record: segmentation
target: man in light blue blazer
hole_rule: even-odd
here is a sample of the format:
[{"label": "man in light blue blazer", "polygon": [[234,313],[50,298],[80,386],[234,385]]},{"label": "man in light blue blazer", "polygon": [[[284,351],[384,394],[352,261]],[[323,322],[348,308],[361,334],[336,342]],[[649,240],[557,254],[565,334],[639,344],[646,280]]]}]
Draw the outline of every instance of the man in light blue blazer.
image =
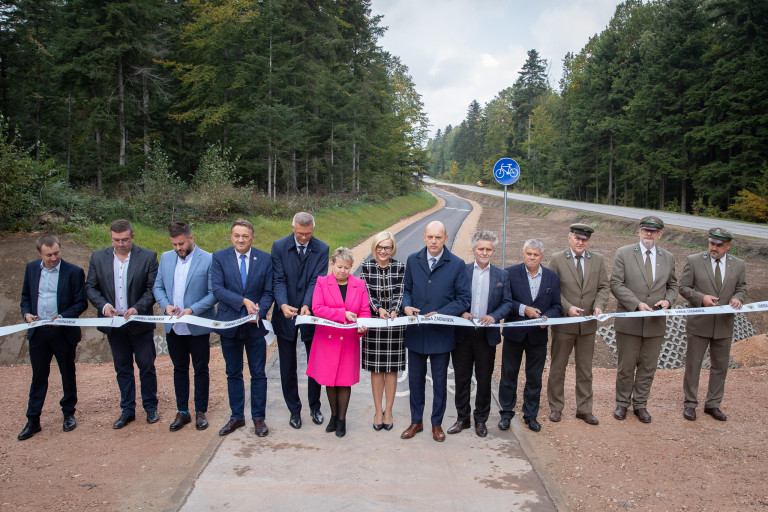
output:
[{"label": "man in light blue blazer", "polygon": [[[196,246],[190,227],[186,223],[177,221],[170,225],[169,234],[173,249],[162,254],[153,291],[156,300],[166,315],[179,317],[191,315],[210,319],[214,319],[216,299],[213,294],[210,271],[212,258],[211,254]],[[189,362],[191,357],[194,372],[194,397],[196,416],[196,429],[203,430],[209,426],[206,416],[209,397],[210,329],[185,323],[170,324],[166,322],[165,327],[168,349],[174,368],[174,385],[178,412],[170,427],[170,431],[176,431],[192,421],[189,409]]]},{"label": "man in light blue blazer", "polygon": [[272,260],[268,253],[252,247],[255,237],[253,224],[244,219],[238,219],[232,224],[230,236],[233,246],[215,252],[212,257],[211,277],[214,296],[218,301],[216,320],[226,322],[239,319],[249,315],[258,315],[259,320],[219,330],[227,377],[229,401],[231,410],[230,420],[219,431],[219,435],[227,435],[245,425],[244,409],[245,399],[243,375],[243,351],[247,356],[250,375],[251,415],[257,436],[263,437],[269,434],[265,419],[267,385],[265,369],[266,359],[266,330],[263,322],[273,302],[273,283]]}]

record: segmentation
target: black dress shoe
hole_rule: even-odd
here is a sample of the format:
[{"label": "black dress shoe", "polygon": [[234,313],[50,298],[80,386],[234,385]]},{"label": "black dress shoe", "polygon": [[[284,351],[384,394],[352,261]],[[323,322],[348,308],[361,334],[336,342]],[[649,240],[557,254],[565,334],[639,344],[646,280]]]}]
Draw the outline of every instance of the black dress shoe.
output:
[{"label": "black dress shoe", "polygon": [[384,428],[384,424],[382,423],[378,423],[380,424],[375,423],[375,419],[374,417],[374,422],[372,425],[372,426],[375,431],[379,431],[383,429]]},{"label": "black dress shoe", "polygon": [[718,408],[705,408],[704,410],[705,414],[711,415],[713,418],[719,421],[725,421],[727,420],[727,416]]},{"label": "black dress shoe", "polygon": [[639,409],[634,409],[634,413],[642,423],[650,423],[652,419],[646,408],[637,408]]},{"label": "black dress shoe", "polygon": [[199,430],[204,430],[208,428],[209,424],[207,420],[206,415],[204,412],[196,412],[196,429]]},{"label": "black dress shoe", "polygon": [[227,424],[225,424],[220,430],[218,434],[222,436],[227,435],[233,432],[237,429],[245,426],[245,419],[230,419]]},{"label": "black dress shoe", "polygon": [[289,421],[290,426],[295,429],[300,429],[302,426],[302,422],[300,414],[292,414]]},{"label": "black dress shoe", "polygon": [[41,427],[39,421],[36,422],[28,420],[27,424],[25,426],[22,431],[18,435],[18,440],[25,440],[30,438],[36,433],[41,432]]},{"label": "black dress shoe", "polygon": [[697,420],[696,419],[696,412],[695,408],[690,407],[685,407],[684,409],[683,416],[686,420],[693,421]]},{"label": "black dress shoe", "polygon": [[323,423],[324,419],[323,415],[318,409],[317,411],[312,411],[311,413],[311,417],[314,424],[320,425]]},{"label": "black dress shoe", "polygon": [[486,437],[488,432],[487,430],[486,423],[484,422],[476,422],[475,428],[477,436],[482,437]]},{"label": "black dress shoe", "polygon": [[446,432],[449,434],[455,434],[460,433],[462,430],[471,428],[471,423],[469,419],[464,420],[458,419]]},{"label": "black dress shoe", "polygon": [[541,426],[537,421],[535,418],[525,418],[524,420],[527,425],[528,425],[529,429],[535,432],[539,432],[541,430]]},{"label": "black dress shoe", "polygon": [[498,428],[501,430],[507,430],[510,428],[511,418],[507,418],[505,417],[500,420],[498,424]]},{"label": "black dress shoe", "polygon": [[146,412],[146,419],[147,423],[151,424],[155,423],[159,421],[159,416],[156,410],[150,410]]},{"label": "black dress shoe", "polygon": [[599,420],[591,413],[576,413],[576,418],[582,420],[586,423],[592,425],[597,425],[599,424]]},{"label": "black dress shoe", "polygon": [[627,411],[627,407],[623,406],[617,406],[617,407],[613,414],[614,418],[618,420],[625,420],[626,418]]},{"label": "black dress shoe", "polygon": [[169,428],[171,432],[179,431],[185,425],[192,422],[191,416],[188,412],[184,413],[180,412],[177,412],[176,416],[173,422],[171,423]]},{"label": "black dress shoe", "polygon": [[127,414],[123,413],[118,419],[118,420],[114,422],[113,427],[115,429],[120,429],[124,427],[129,423],[135,420],[135,414]]},{"label": "black dress shoe", "polygon": [[393,423],[385,424],[387,423],[383,424],[382,425],[383,429],[387,431],[388,431],[392,430],[393,426]]},{"label": "black dress shoe", "polygon": [[346,420],[343,420],[337,419],[337,423],[335,433],[336,436],[340,438],[345,436],[346,432]]},{"label": "black dress shoe", "polygon": [[63,432],[67,432],[71,431],[75,429],[77,425],[77,423],[73,414],[64,415],[63,422]]},{"label": "black dress shoe", "polygon": [[332,415],[329,420],[329,422],[327,426],[326,427],[326,431],[327,433],[334,432],[336,431],[337,423],[337,417]]},{"label": "black dress shoe", "polygon": [[267,436],[269,431],[264,419],[254,419],[255,434],[259,437],[263,437]]}]

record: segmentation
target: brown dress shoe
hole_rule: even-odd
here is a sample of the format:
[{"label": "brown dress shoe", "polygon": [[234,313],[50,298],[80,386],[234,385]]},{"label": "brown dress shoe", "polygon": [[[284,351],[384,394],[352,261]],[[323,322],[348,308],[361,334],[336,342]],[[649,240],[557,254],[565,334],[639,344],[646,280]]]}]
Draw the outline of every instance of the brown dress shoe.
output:
[{"label": "brown dress shoe", "polygon": [[171,423],[169,428],[171,432],[179,431],[185,425],[191,422],[191,415],[187,412],[188,413],[177,412],[176,416],[173,422]]},{"label": "brown dress shoe", "polygon": [[598,425],[599,423],[598,419],[591,413],[576,413],[575,417],[582,420],[586,423],[592,425]]},{"label": "brown dress shoe", "polygon": [[627,411],[627,407],[621,406],[617,406],[617,407],[613,414],[614,418],[618,420],[625,420],[626,418]]},{"label": "brown dress shoe", "polygon": [[634,413],[642,423],[650,423],[651,421],[651,416],[648,412],[646,408],[637,408],[639,409],[634,409]]},{"label": "brown dress shoe", "polygon": [[445,434],[442,429],[441,425],[433,425],[432,428],[433,439],[438,442],[443,442],[445,439]]},{"label": "brown dress shoe", "polygon": [[552,422],[560,422],[561,420],[561,411],[551,411],[549,415],[549,420]]},{"label": "brown dress shoe", "polygon": [[267,436],[269,431],[264,419],[254,419],[253,421],[255,428],[255,434],[259,437],[263,437]]},{"label": "brown dress shoe", "polygon": [[241,419],[240,420],[234,419],[230,419],[227,424],[226,424],[220,429],[219,434],[223,436],[229,434],[233,432],[237,429],[245,426],[245,420]]},{"label": "brown dress shoe", "polygon": [[710,415],[715,419],[721,421],[725,421],[727,420],[727,416],[718,408],[705,408],[704,410],[705,414],[709,414]]},{"label": "brown dress shoe", "polygon": [[686,419],[691,421],[695,421],[696,419],[696,412],[695,408],[690,407],[686,407],[684,408],[683,417]]},{"label": "brown dress shoe", "polygon": [[477,436],[482,437],[486,437],[488,432],[487,430],[486,423],[484,422],[476,422],[475,429]]},{"label": "brown dress shoe", "polygon": [[423,423],[417,424],[411,424],[401,435],[401,439],[409,439],[414,437],[418,433],[423,431]]},{"label": "brown dress shoe", "polygon": [[471,426],[470,420],[464,420],[458,419],[447,431],[448,434],[456,434],[461,432],[462,430],[470,428]]},{"label": "brown dress shoe", "polygon": [[197,412],[196,415],[196,429],[199,430],[203,430],[207,429],[209,425],[206,416],[207,415],[203,412]]}]

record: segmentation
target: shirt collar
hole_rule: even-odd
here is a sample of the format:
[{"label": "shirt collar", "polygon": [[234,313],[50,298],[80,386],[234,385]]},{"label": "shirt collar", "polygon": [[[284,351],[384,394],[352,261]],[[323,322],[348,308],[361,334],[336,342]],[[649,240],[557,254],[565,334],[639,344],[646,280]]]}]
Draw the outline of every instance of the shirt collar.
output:
[{"label": "shirt collar", "polygon": [[56,271],[60,271],[61,261],[60,259],[59,263],[52,269],[50,269],[50,270],[45,267],[43,262],[41,259],[40,265],[42,270],[50,272]]},{"label": "shirt collar", "polygon": [[196,245],[193,245],[193,248],[191,252],[184,258],[183,259],[177,254],[178,261],[180,261],[183,263],[187,263],[192,260],[192,255],[193,255],[196,249]]},{"label": "shirt collar", "polygon": [[656,249],[655,245],[651,248],[649,249],[645,247],[642,243],[643,242],[638,242],[639,246],[643,255],[645,255],[647,250],[650,250],[652,254],[655,254],[656,253]]},{"label": "shirt collar", "polygon": [[542,267],[543,266],[539,265],[537,271],[535,275],[531,275],[527,268],[527,267],[524,266],[527,276],[532,279],[538,277],[542,275]]},{"label": "shirt collar", "polygon": [[491,266],[490,263],[484,268],[480,267],[477,263],[477,261],[475,261],[474,264],[474,269],[481,272],[489,271]]}]

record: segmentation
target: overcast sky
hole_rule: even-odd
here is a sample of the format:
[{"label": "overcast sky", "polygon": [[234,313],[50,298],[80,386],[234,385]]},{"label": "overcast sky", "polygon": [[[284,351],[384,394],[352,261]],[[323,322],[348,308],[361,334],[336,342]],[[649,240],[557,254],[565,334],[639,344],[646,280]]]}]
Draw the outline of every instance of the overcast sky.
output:
[{"label": "overcast sky", "polygon": [[381,25],[389,28],[379,43],[384,49],[397,56],[408,67],[424,103],[431,125],[430,134],[449,124],[456,126],[464,119],[470,102],[475,98],[482,106],[499,92],[514,83],[530,49],[536,49],[549,65],[550,82],[555,89],[562,74],[562,60],[568,51],[579,52],[594,34],[604,31],[620,0],[372,0],[372,14],[385,15]]}]

